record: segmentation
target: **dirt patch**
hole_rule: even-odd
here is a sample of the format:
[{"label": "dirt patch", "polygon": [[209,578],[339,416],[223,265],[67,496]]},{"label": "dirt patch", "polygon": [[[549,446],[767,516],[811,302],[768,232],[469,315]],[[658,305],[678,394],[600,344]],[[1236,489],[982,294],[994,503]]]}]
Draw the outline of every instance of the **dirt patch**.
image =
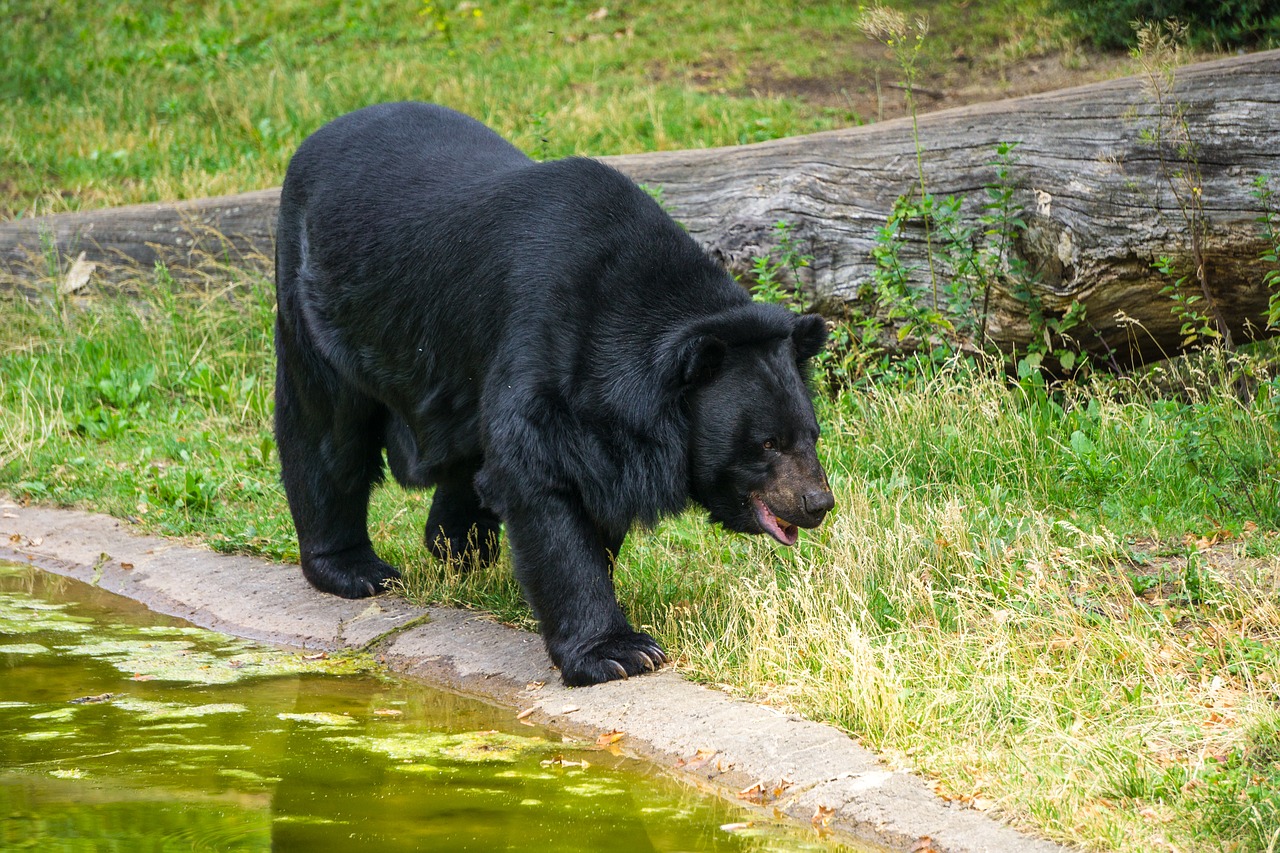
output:
[{"label": "dirt patch", "polygon": [[1263,596],[1275,596],[1280,588],[1280,578],[1274,558],[1248,556],[1246,540],[1188,537],[1179,553],[1171,553],[1171,549],[1154,542],[1139,543],[1134,547],[1128,571],[1136,595],[1148,603],[1156,604],[1184,599],[1188,596],[1201,597],[1212,592],[1199,587],[1217,583]]},{"label": "dirt patch", "polygon": [[[979,61],[959,50],[944,69],[923,73],[914,88],[918,114],[971,104],[1034,94],[1098,82],[1131,73],[1132,60],[1126,55],[1095,52],[1063,51],[1004,62]],[[845,114],[850,124],[893,119],[908,114],[906,90],[899,68],[880,62],[869,70],[844,74],[806,77],[782,77],[767,68],[752,70],[740,95],[794,98],[814,106],[826,108]],[[716,89],[714,69],[705,68],[691,71],[690,82],[703,88]],[[869,49],[879,53],[878,45]]]}]

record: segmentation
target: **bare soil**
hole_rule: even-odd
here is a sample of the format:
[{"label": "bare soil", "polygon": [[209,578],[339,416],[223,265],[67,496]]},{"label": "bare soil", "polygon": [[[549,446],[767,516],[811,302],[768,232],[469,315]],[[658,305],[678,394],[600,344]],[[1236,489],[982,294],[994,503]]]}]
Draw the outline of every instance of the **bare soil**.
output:
[{"label": "bare soil", "polygon": [[[1000,62],[969,56],[962,50],[955,53],[945,67],[923,71],[914,88],[917,113],[922,113],[1068,88],[1123,76],[1133,72],[1133,61],[1127,54],[1080,50],[1064,51]],[[843,75],[815,77],[779,77],[766,67],[753,71],[743,94],[796,98],[813,105],[851,112],[855,123],[892,119],[908,114],[907,94],[900,70],[882,59],[883,47],[869,42],[849,48],[866,54],[870,70]],[[709,84],[710,70],[694,71],[691,82]]]}]

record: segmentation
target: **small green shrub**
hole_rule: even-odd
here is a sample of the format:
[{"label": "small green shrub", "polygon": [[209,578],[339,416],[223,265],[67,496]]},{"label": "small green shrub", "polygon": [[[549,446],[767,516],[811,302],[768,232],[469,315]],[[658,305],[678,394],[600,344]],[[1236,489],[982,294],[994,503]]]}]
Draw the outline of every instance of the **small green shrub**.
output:
[{"label": "small green shrub", "polygon": [[1280,44],[1280,14],[1273,0],[1224,0],[1214,3],[1206,3],[1199,0],[1122,0],[1101,4],[1094,0],[1051,0],[1050,7],[1066,14],[1069,31],[1079,38],[1101,48],[1114,49],[1129,47],[1134,43],[1133,21],[1175,19],[1189,27],[1191,46],[1201,48],[1269,47]]},{"label": "small green shrub", "polygon": [[774,224],[773,230],[776,241],[776,248],[754,259],[750,278],[755,279],[750,288],[755,300],[775,304],[792,304],[800,309],[805,303],[799,270],[809,266],[813,259],[811,255],[804,252],[799,239],[794,233],[794,224],[784,221],[779,221]]}]

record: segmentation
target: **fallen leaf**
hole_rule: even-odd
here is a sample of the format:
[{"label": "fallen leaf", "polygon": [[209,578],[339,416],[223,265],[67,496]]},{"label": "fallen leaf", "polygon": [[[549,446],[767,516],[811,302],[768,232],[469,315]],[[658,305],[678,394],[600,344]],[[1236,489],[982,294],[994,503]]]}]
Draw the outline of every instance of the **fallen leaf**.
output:
[{"label": "fallen leaf", "polygon": [[138,673],[134,673],[131,680],[138,681],[149,681],[155,679],[154,675]]},{"label": "fallen leaf", "polygon": [[824,806],[819,804],[816,808],[815,812],[811,819],[811,823],[816,827],[828,827],[832,817],[837,810],[833,807]]},{"label": "fallen leaf", "polygon": [[617,730],[613,730],[600,735],[597,739],[596,746],[602,749],[616,743],[624,737],[624,732]]},{"label": "fallen leaf", "polygon": [[535,691],[540,689],[545,686],[546,681],[532,681],[527,684],[525,689],[528,691]]},{"label": "fallen leaf", "polygon": [[20,542],[22,538],[20,534],[14,533],[9,536],[9,543],[16,544]]},{"label": "fallen leaf", "polygon": [[696,770],[703,765],[717,754],[716,751],[698,748],[693,757],[688,759],[681,759],[676,762],[676,767],[692,770]]},{"label": "fallen leaf", "polygon": [[120,565],[121,569],[126,570],[130,570],[134,569],[134,564],[130,562],[121,562]]},{"label": "fallen leaf", "polygon": [[920,836],[909,849],[911,853],[940,853],[938,849],[934,844],[934,840],[929,836]]},{"label": "fallen leaf", "polygon": [[585,19],[592,21],[598,21],[603,20],[609,15],[607,7],[600,7],[595,11],[587,15]]},{"label": "fallen leaf", "polygon": [[579,706],[574,705],[570,705],[564,707],[559,713],[562,715],[569,714],[575,712],[579,710]]},{"label": "fallen leaf", "polygon": [[88,282],[97,264],[86,260],[86,252],[82,251],[72,265],[63,281],[58,288],[59,294],[64,295],[72,294],[83,288]]},{"label": "fallen leaf", "polygon": [[531,707],[519,712],[516,716],[516,720],[523,720],[530,716],[536,711],[536,707]]},{"label": "fallen leaf", "polygon": [[395,717],[403,715],[403,711],[396,709],[380,708],[373,711],[374,715],[378,716]]},{"label": "fallen leaf", "polygon": [[304,656],[303,660],[309,661],[324,660],[328,658],[327,652],[320,652],[313,654]]}]

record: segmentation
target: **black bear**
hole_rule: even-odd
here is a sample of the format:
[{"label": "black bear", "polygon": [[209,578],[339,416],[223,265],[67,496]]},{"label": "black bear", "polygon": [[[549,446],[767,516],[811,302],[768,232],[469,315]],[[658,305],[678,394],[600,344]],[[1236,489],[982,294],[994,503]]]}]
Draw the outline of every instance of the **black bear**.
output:
[{"label": "black bear", "polygon": [[291,160],[282,189],[277,238],[276,429],[284,485],[299,541],[302,571],[314,588],[350,598],[374,595],[399,572],[376,556],[367,533],[367,501],[386,464],[404,487],[436,487],[424,534],[432,555],[467,566],[496,559],[500,526],[505,526],[515,571],[565,684],[588,685],[657,669],[667,657],[651,636],[633,630],[616,602],[612,565],[633,522],[650,525],[696,501],[723,527],[794,544],[800,527],[818,526],[835,503],[814,447],[820,433],[805,380],[806,364],[826,343],[824,319],[754,302],[642,189],[614,169],[583,157],[536,163],[476,120],[434,104],[394,103],[369,107],[336,119],[306,139]]}]

